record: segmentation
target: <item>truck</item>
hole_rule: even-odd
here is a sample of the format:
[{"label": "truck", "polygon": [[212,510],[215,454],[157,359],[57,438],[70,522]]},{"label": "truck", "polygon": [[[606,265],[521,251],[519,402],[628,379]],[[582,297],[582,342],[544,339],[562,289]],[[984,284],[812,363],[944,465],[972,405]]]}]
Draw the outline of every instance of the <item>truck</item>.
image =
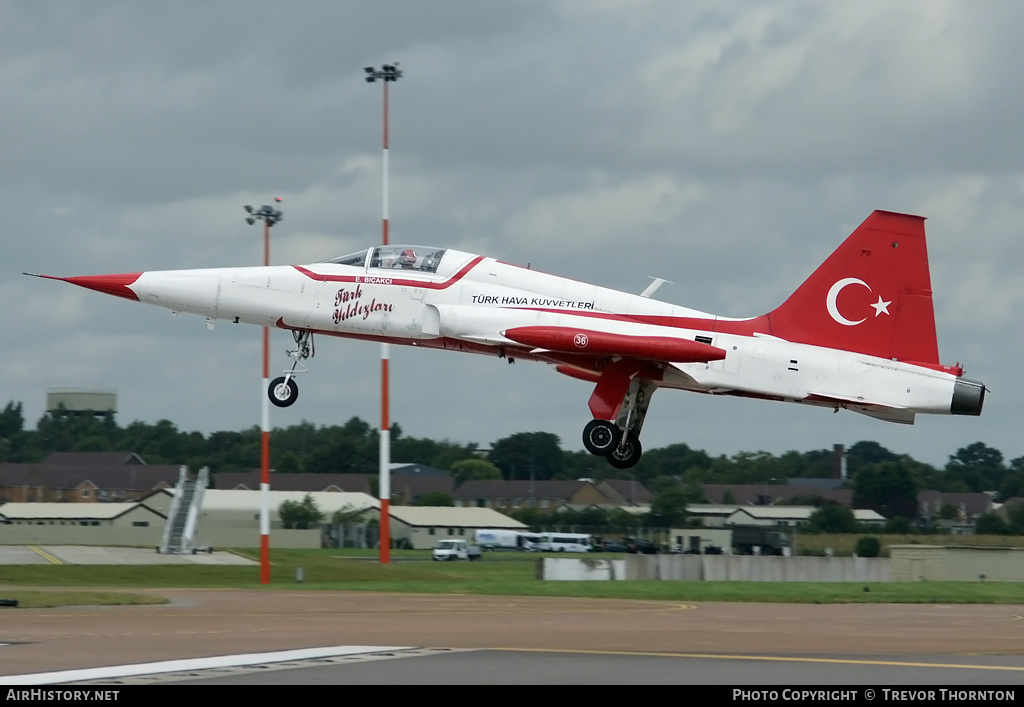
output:
[{"label": "truck", "polygon": [[732,545],[736,554],[743,555],[787,555],[791,546],[790,534],[780,530],[775,526],[738,525],[732,527]]},{"label": "truck", "polygon": [[432,553],[432,559],[436,561],[446,561],[467,560],[472,561],[481,559],[481,553],[480,546],[475,544],[469,544],[465,540],[449,539],[445,539],[439,541],[434,547]]},{"label": "truck", "polygon": [[514,530],[500,529],[476,529],[475,534],[476,541],[483,551],[505,550],[510,551],[514,551],[523,549],[520,543],[520,533]]}]

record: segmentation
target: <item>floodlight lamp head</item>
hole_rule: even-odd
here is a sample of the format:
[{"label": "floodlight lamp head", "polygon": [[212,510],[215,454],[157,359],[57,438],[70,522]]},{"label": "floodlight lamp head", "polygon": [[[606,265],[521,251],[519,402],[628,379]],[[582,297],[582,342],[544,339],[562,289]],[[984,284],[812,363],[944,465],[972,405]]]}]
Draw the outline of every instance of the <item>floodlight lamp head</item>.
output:
[{"label": "floodlight lamp head", "polygon": [[252,212],[253,214],[253,207],[250,205],[245,205],[244,207],[245,211],[251,214]]},{"label": "floodlight lamp head", "polygon": [[251,217],[248,217],[245,219],[248,225],[253,225],[255,221],[255,219]]}]

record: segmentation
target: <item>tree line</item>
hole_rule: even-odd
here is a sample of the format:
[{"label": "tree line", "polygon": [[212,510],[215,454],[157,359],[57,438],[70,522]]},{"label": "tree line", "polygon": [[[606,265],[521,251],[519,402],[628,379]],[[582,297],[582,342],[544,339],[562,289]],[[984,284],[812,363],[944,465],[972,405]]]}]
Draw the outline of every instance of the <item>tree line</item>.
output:
[{"label": "tree line", "polygon": [[[636,468],[620,471],[586,452],[562,450],[558,436],[545,432],[516,433],[498,440],[484,456],[476,444],[406,436],[398,423],[391,427],[391,460],[400,463],[419,463],[451,471],[457,484],[470,479],[637,479],[659,497],[696,503],[703,495],[703,484],[777,484],[789,479],[832,477],[835,460],[833,450],[790,451],[780,455],[755,450],[714,457],[683,442],[646,451]],[[180,430],[173,422],[164,419],[152,424],[136,421],[122,427],[113,419],[48,413],[39,419],[34,429],[26,429],[22,402],[9,402],[0,413],[0,463],[34,463],[57,451],[134,451],[151,464],[185,464],[194,470],[207,465],[213,472],[259,469],[261,432],[257,426],[239,431],[217,431],[208,435]],[[1024,494],[1024,456],[1006,460],[1001,452],[980,442],[955,450],[942,469],[891,451],[873,441],[860,441],[846,449],[847,472],[857,497],[886,516],[913,517],[917,491],[932,489],[944,492],[996,492],[997,501]],[[355,416],[342,425],[315,425],[307,421],[271,431],[271,467],[278,473],[375,473],[378,467],[378,430]]]}]

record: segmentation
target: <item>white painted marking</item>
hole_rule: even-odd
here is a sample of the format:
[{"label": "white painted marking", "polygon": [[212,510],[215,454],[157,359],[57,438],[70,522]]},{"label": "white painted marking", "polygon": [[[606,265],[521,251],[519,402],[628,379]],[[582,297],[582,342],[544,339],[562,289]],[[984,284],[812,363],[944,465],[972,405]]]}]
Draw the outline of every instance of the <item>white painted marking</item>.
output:
[{"label": "white painted marking", "polygon": [[866,283],[859,279],[850,277],[842,279],[833,284],[826,298],[826,306],[829,314],[836,322],[846,326],[855,326],[865,321],[865,318],[855,321],[847,319],[840,314],[837,308],[836,300],[842,289],[852,284],[858,284],[865,287],[870,291],[871,289]]},{"label": "white painted marking", "polygon": [[409,647],[353,646],[337,646],[262,653],[243,654],[105,667],[20,675],[0,676],[0,685],[30,685],[55,684],[194,670],[235,667],[258,664],[329,657],[409,650]]}]

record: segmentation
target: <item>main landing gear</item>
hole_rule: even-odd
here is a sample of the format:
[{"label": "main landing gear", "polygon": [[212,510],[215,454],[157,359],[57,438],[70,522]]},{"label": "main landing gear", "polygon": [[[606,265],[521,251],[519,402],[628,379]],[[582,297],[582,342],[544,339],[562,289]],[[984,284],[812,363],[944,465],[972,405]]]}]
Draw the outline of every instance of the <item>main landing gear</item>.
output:
[{"label": "main landing gear", "polygon": [[642,454],[642,446],[639,440],[639,435],[649,405],[650,397],[656,387],[651,381],[633,379],[630,383],[615,421],[594,419],[585,426],[583,433],[583,443],[588,452],[597,456],[605,456],[613,467],[623,469],[630,468],[636,465]]},{"label": "main landing gear", "polygon": [[[298,398],[298,387],[294,379],[295,374],[307,371],[307,367],[299,363],[315,354],[312,341],[312,332],[308,330],[293,330],[292,333],[297,349],[285,352],[294,361],[285,376],[276,378],[270,384],[267,392],[270,400],[277,407],[290,407]],[[301,369],[296,370],[299,365]]]}]

